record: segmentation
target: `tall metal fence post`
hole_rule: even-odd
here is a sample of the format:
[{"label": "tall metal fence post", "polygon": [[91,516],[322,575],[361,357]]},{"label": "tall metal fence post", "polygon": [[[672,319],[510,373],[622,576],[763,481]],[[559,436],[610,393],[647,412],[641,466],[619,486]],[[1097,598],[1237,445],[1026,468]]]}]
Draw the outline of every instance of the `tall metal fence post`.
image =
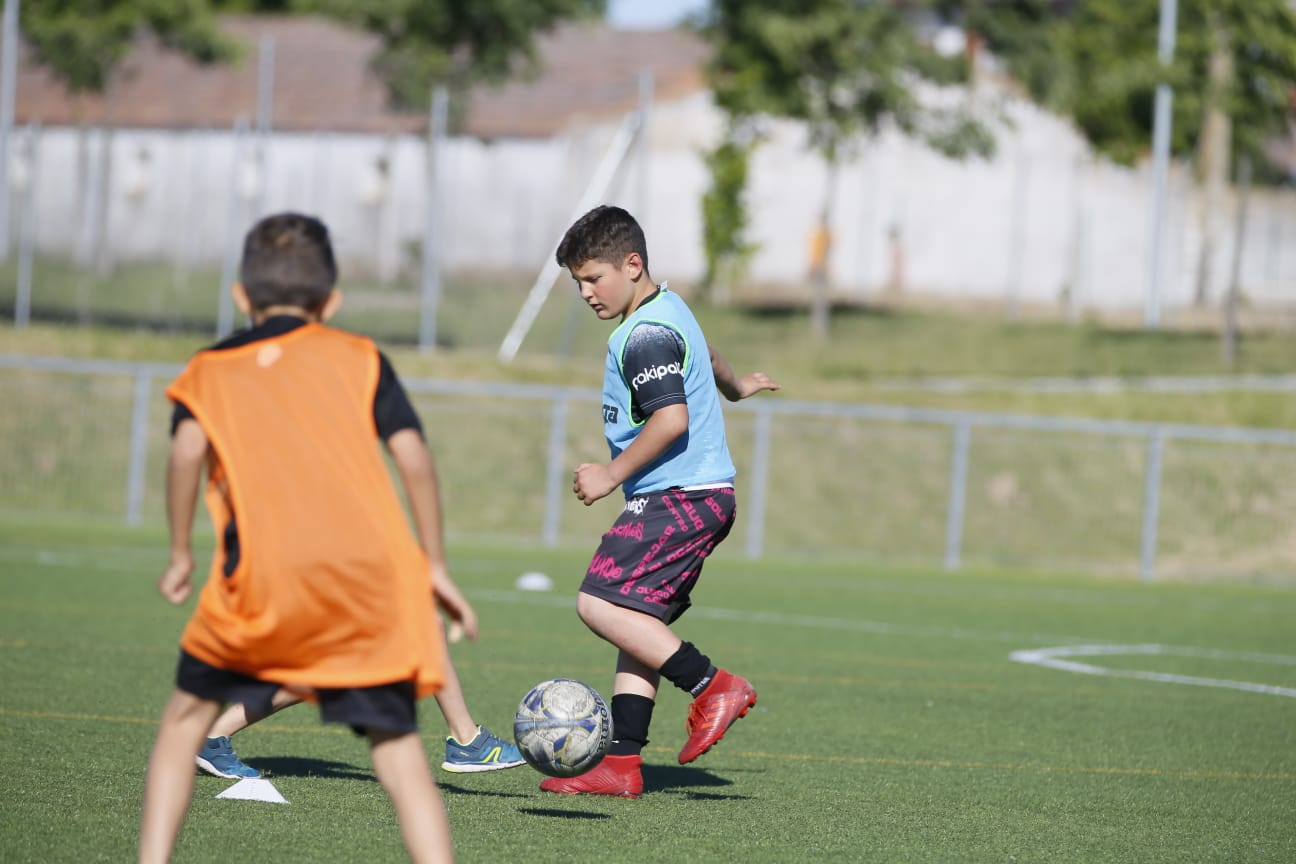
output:
[{"label": "tall metal fence post", "polygon": [[16,83],[18,71],[19,35],[19,0],[4,0],[2,21],[0,21],[0,261],[7,261],[10,249],[11,202],[10,197],[10,158],[16,98]]},{"label": "tall metal fence post", "polygon": [[444,159],[448,118],[448,90],[444,87],[436,87],[431,98],[427,141],[424,216],[421,255],[419,350],[431,351],[436,349],[437,319],[442,289],[443,252],[441,214],[443,190],[440,180],[441,165]]},{"label": "tall metal fence post", "polygon": [[126,520],[129,525],[136,526],[142,522],[142,508],[145,490],[148,447],[149,406],[152,387],[152,374],[147,371],[136,372],[134,382],[127,482]]},{"label": "tall metal fence post", "polygon": [[545,546],[551,548],[558,545],[561,513],[566,472],[564,464],[569,398],[565,394],[556,398],[552,407],[546,466],[546,484],[544,521],[542,539]]},{"label": "tall metal fence post", "polygon": [[750,515],[747,519],[747,531],[745,552],[747,559],[758,559],[762,555],[765,522],[771,435],[773,412],[770,407],[762,403],[756,409],[749,500]]},{"label": "tall metal fence post", "polygon": [[965,516],[967,475],[970,444],[970,425],[966,420],[958,422],[954,427],[949,483],[944,563],[944,568],[948,571],[957,571],[961,565],[961,548]]},{"label": "tall metal fence post", "polygon": [[248,130],[247,118],[240,117],[233,126],[232,166],[226,216],[226,232],[218,297],[216,337],[220,339],[230,334],[234,328],[234,311],[230,288],[236,277],[242,238],[241,224],[243,217],[240,202],[240,174],[243,168],[244,140]]},{"label": "tall metal fence post", "polygon": [[1140,579],[1144,582],[1151,582],[1155,575],[1158,536],[1159,506],[1164,440],[1164,431],[1158,426],[1149,434],[1145,480],[1143,516],[1141,538]]},{"label": "tall metal fence post", "polygon": [[39,125],[28,125],[25,137],[25,176],[23,180],[23,206],[20,225],[14,324],[16,328],[26,327],[30,322],[33,261],[34,256],[37,200],[36,190],[39,168]]}]

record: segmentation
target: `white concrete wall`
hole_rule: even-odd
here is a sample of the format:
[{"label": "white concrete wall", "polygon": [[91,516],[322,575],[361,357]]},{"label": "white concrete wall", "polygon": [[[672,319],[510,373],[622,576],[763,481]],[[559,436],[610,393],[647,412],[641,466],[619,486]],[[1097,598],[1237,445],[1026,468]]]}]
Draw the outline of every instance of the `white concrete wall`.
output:
[{"label": "white concrete wall", "polygon": [[[841,166],[833,211],[832,281],[841,297],[864,300],[885,289],[892,277],[892,230],[903,248],[906,293],[1007,303],[1058,304],[1068,287],[1077,308],[1141,309],[1147,285],[1151,190],[1149,171],[1123,169],[1088,157],[1082,141],[1065,123],[1026,103],[1014,101],[1001,106],[1012,125],[1001,129],[998,154],[990,161],[952,162],[893,132],[866,143]],[[389,277],[412,268],[426,210],[426,147],[422,138],[316,134],[274,134],[267,143],[266,172],[256,171],[257,138],[225,131],[120,131],[113,134],[108,229],[114,258],[165,260],[192,266],[220,263],[256,214],[293,208],[319,214],[330,224],[344,266]],[[516,272],[525,285],[549,258],[614,130],[610,125],[544,141],[449,139],[439,159],[438,183],[443,192],[444,262],[449,271]],[[720,120],[704,94],[653,109],[649,162],[632,153],[605,199],[626,205],[646,223],[653,275],[684,285],[697,281],[704,269],[699,199],[709,181],[700,155],[719,135]],[[826,170],[794,124],[776,123],[754,158],[749,198],[755,254],[751,280],[797,290],[805,282],[810,235],[823,200]],[[35,244],[41,254],[85,258],[94,223],[93,178],[99,174],[102,133],[55,128],[36,131]],[[1251,197],[1241,282],[1254,303],[1296,304],[1296,190],[1257,190]],[[1162,301],[1167,309],[1191,302],[1201,238],[1197,212],[1199,197],[1180,168],[1171,177],[1165,232]],[[1215,298],[1227,283],[1232,260],[1234,201],[1214,215],[1221,229],[1214,276]],[[21,129],[15,151],[12,231],[17,238],[24,216],[27,148]],[[385,178],[377,168],[380,158],[391,166]]]}]

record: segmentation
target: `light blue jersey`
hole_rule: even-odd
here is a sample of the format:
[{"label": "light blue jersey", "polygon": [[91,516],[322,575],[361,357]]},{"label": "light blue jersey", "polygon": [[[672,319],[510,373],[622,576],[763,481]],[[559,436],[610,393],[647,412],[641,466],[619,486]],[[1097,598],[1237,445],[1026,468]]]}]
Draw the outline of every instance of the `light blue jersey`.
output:
[{"label": "light blue jersey", "polygon": [[[605,434],[613,460],[634,441],[647,419],[636,410],[635,396],[640,387],[663,375],[682,375],[689,420],[688,429],[663,454],[621,484],[627,498],[668,488],[731,484],[736,473],[726,442],[723,416],[705,338],[697,321],[684,301],[663,284],[656,295],[626,318],[609,337],[603,392],[603,410]],[[664,332],[677,338],[683,349],[682,370],[675,362],[627,369],[625,365],[627,354],[644,353],[633,351],[637,339],[659,339]],[[641,404],[637,406],[649,414],[658,406]]]}]

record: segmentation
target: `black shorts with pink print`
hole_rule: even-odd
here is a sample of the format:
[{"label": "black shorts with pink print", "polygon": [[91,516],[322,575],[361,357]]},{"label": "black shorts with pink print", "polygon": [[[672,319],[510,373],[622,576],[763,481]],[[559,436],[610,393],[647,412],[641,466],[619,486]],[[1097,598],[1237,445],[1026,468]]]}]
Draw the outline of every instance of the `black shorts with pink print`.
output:
[{"label": "black shorts with pink print", "polygon": [[736,498],[732,486],[662,490],[632,497],[610,529],[604,534],[581,585],[581,592],[657,617],[667,623],[675,621],[691,604],[690,595],[708,555],[729,533],[736,517]]}]

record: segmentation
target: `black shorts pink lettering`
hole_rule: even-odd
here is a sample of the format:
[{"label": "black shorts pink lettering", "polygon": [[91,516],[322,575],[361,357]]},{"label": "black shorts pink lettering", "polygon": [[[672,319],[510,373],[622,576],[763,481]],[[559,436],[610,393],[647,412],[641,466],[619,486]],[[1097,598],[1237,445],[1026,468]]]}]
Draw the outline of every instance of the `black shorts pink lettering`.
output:
[{"label": "black shorts pink lettering", "polygon": [[686,491],[674,489],[633,497],[613,525],[605,532],[582,583],[581,591],[623,606],[638,609],[670,623],[690,605],[689,594],[709,553],[730,533],[736,514],[736,500],[732,487]]}]

